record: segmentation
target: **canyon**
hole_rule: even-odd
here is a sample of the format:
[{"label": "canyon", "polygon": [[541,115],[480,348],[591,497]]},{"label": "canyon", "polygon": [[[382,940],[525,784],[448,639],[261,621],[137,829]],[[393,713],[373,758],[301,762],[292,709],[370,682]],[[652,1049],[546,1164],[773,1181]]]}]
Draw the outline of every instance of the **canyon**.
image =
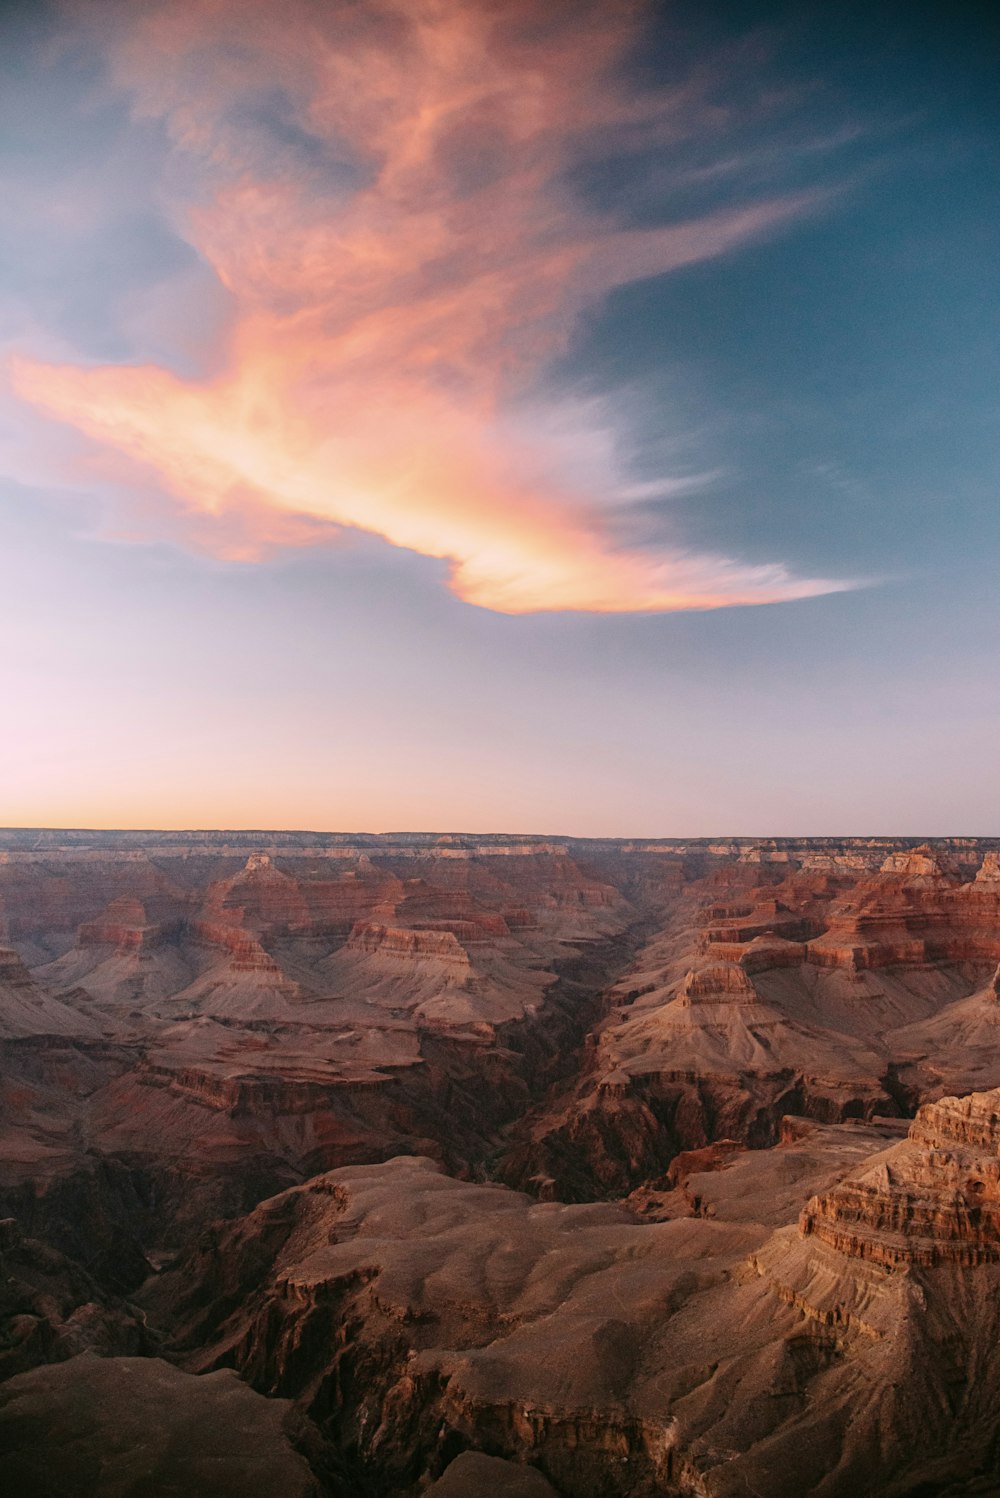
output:
[{"label": "canyon", "polygon": [[701,1498],[923,1498],[995,1493],[1000,1482],[1000,1382],[992,1357],[1000,1320],[1000,839],[838,839],[600,840],[418,834],[22,831],[0,831],[0,1459],[23,1498],[129,1498],[178,1493],[366,1498],[697,1496]]}]

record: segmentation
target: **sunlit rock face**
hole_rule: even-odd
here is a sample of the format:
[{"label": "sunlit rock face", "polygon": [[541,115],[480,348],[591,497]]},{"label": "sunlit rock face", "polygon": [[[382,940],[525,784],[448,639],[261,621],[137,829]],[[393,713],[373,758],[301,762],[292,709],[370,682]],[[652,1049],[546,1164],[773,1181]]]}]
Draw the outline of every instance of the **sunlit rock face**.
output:
[{"label": "sunlit rock face", "polygon": [[[991,1364],[1000,1283],[995,1228],[952,1209],[954,1165],[939,1139],[983,1134],[1000,1094],[928,1107],[908,1138],[899,1124],[791,1125],[775,1149],[689,1156],[682,1180],[624,1205],[539,1203],[499,1187],[451,1181],[428,1161],[409,1159],[329,1173],[264,1204],[244,1220],[209,1234],[189,1258],[146,1289],[148,1312],[174,1326],[174,1353],[191,1372],[234,1364],[256,1389],[303,1403],[335,1449],[351,1451],[360,1471],[378,1469],[391,1492],[417,1492],[414,1472],[435,1478],[456,1447],[482,1448],[542,1472],[560,1493],[734,1495],[749,1488],[767,1497],[894,1492],[901,1476],[914,1485],[945,1461],[970,1474],[983,1466],[980,1420],[1000,1420],[1000,1380],[973,1386]],[[861,1232],[851,1207],[847,1231],[833,1237],[817,1230],[861,1190],[875,1195]],[[883,1190],[889,1161],[911,1195],[906,1211]],[[374,1399],[383,1414],[374,1425],[365,1414]],[[957,1388],[956,1368],[976,1370]]]},{"label": "sunlit rock face", "polygon": [[[82,1398],[104,1399],[98,1361],[121,1374],[166,1354],[189,1382],[161,1390],[164,1442],[211,1370],[235,1369],[257,1398],[292,1400],[261,1448],[293,1492],[455,1496],[483,1482],[526,1498],[685,1493],[705,1498],[836,1498],[861,1491],[898,1497],[940,1480],[989,1483],[989,1431],[1000,1426],[1000,1399],[986,1347],[999,1333],[1000,847],[967,839],[920,845],[884,839],[629,843],[476,837],[49,833],[0,837],[0,1248],[7,1290],[0,1298],[0,1375],[18,1387],[4,1410],[57,1425],[76,1410],[50,1364],[77,1368]],[[205,1403],[206,1432],[229,1407],[214,1394]],[[87,1452],[111,1439],[98,1420]]]},{"label": "sunlit rock face", "polygon": [[906,1139],[823,1196],[812,1199],[802,1213],[802,1230],[850,1255],[891,1266],[910,1264],[928,1267],[950,1262],[971,1266],[1000,1260],[1000,1091],[944,1099],[921,1107]]}]

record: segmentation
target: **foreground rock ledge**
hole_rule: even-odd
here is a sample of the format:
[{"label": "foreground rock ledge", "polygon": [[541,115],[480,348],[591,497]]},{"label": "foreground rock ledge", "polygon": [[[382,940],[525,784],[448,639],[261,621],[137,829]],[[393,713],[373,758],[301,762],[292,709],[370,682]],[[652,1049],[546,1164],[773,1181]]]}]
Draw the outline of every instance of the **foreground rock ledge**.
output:
[{"label": "foreground rock ledge", "polygon": [[[1000,1386],[993,1353],[1000,1330],[1000,1265],[986,1247],[990,1219],[975,1215],[976,1181],[996,1179],[1000,1092],[928,1106],[901,1140],[897,1122],[822,1126],[800,1120],[774,1150],[730,1153],[660,1198],[663,1220],[644,1223],[622,1206],[542,1204],[503,1188],[458,1182],[416,1158],[334,1171],[270,1200],[241,1222],[213,1230],[194,1257],[151,1287],[148,1310],[176,1327],[175,1351],[193,1372],[233,1365],[260,1392],[294,1399],[359,1475],[377,1472],[380,1493],[417,1495],[464,1445],[536,1467],[564,1498],[682,1493],[711,1498],[829,1498],[916,1493],[939,1473],[967,1485],[990,1469],[990,1438],[1000,1435]],[[819,1224],[847,1219],[852,1229],[825,1233]],[[959,1175],[969,1192],[967,1210],[955,1202]],[[861,1224],[854,1206],[860,1194],[870,1210]]]},{"label": "foreground rock ledge", "polygon": [[19,1498],[144,1498],[188,1495],[192,1498],[241,1498],[268,1494],[278,1498],[320,1498],[320,1489],[306,1461],[294,1451],[284,1428],[289,1408],[284,1402],[263,1399],[227,1370],[199,1380],[156,1358],[97,1358],[87,1355],[20,1375],[0,1387],[0,1459],[5,1491]]}]

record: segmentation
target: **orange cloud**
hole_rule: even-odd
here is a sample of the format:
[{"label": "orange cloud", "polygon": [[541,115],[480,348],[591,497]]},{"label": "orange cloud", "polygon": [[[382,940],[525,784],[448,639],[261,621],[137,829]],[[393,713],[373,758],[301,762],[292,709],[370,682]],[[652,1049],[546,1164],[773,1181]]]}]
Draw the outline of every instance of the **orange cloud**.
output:
[{"label": "orange cloud", "polygon": [[[637,97],[616,74],[641,22],[641,5],[569,4],[554,11],[529,0],[373,0],[366,5],[171,0],[115,10],[110,65],[140,113],[164,119],[180,156],[197,167],[198,197],[182,208],[185,232],[231,292],[237,312],[221,375],[188,382],[161,368],[56,366],[19,355],[11,364],[12,385],[22,398],[142,467],[188,512],[207,517],[241,516],[240,554],[278,538],[308,536],[310,520],[375,533],[400,547],[448,561],[453,591],[469,602],[503,612],[664,610],[774,601],[831,591],[836,581],[793,578],[782,565],[755,567],[712,555],[622,549],[596,477],[589,491],[561,480],[542,439],[516,435],[503,412],[566,340],[581,312],[617,285],[725,253],[805,209],[807,199],[773,200],[654,229],[630,229],[586,206],[566,185],[571,168],[614,151],[661,146],[705,125],[710,111],[691,88]],[[321,161],[273,162],[245,129],[248,103],[277,88],[294,117],[289,128]]]}]

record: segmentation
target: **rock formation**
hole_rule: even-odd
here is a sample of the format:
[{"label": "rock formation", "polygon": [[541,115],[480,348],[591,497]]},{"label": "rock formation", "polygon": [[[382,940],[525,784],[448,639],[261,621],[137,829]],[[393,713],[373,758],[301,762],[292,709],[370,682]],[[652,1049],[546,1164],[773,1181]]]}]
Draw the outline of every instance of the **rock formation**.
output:
[{"label": "rock formation", "polygon": [[157,1358],[94,1358],[85,1355],[70,1362],[25,1373],[0,1386],[0,1461],[10,1492],[28,1498],[149,1498],[153,1495],[197,1494],[199,1498],[246,1498],[247,1493],[280,1494],[282,1498],[320,1498],[320,1488],[306,1460],[295,1451],[285,1430],[286,1406],[257,1396],[231,1373],[223,1371],[198,1381]]},{"label": "rock formation", "polygon": [[[192,1258],[148,1290],[151,1319],[171,1314],[177,1352],[192,1372],[233,1364],[260,1391],[297,1400],[363,1485],[377,1469],[390,1492],[412,1494],[463,1446],[534,1464],[560,1493],[620,1495],[669,1491],[730,1498],[749,1489],[769,1498],[907,1491],[950,1451],[954,1470],[982,1476],[992,1458],[979,1446],[984,1401],[992,1430],[1000,1429],[1000,1380],[992,1377],[988,1399],[969,1379],[957,1390],[955,1367],[988,1358],[999,1318],[996,1222],[955,1209],[952,1186],[960,1176],[972,1202],[977,1179],[996,1180],[997,1095],[929,1107],[900,1142],[897,1125],[795,1125],[772,1151],[736,1152],[670,1190],[645,1222],[616,1206],[539,1205],[516,1193],[449,1180],[427,1161],[403,1160],[333,1172],[264,1204],[245,1221],[207,1235]],[[961,1309],[991,1303],[984,1326]],[[895,1252],[902,1222],[910,1256]],[[859,1191],[869,1203],[860,1226]],[[818,1221],[840,1225],[824,1237]]]},{"label": "rock formation", "polygon": [[1000,1091],[945,1099],[921,1107],[905,1141],[870,1160],[862,1172],[853,1174],[823,1196],[812,1199],[802,1213],[801,1229],[851,1256],[889,1266],[910,1265],[929,1267],[948,1262],[971,1266],[1000,1261]]},{"label": "rock formation", "polygon": [[17,953],[9,949],[0,949],[0,1041],[45,1036],[96,1037],[99,1032],[86,1014],[46,993],[34,980]]},{"label": "rock formation", "polygon": [[[901,1498],[995,1492],[1000,1462],[1000,1381],[991,1367],[1000,1311],[1000,844],[991,840],[794,839],[627,842],[485,837],[10,832],[0,839],[0,1459],[25,1495],[254,1491],[405,1498],[493,1491],[531,1498],[647,1498],[666,1492],[709,1498]],[[117,1439],[111,1412],[130,1404]]]},{"label": "rock formation", "polygon": [[496,1498],[557,1498],[554,1489],[536,1469],[469,1450],[461,1454],[450,1464],[444,1473],[427,1491],[430,1498],[479,1498],[486,1493]]}]

